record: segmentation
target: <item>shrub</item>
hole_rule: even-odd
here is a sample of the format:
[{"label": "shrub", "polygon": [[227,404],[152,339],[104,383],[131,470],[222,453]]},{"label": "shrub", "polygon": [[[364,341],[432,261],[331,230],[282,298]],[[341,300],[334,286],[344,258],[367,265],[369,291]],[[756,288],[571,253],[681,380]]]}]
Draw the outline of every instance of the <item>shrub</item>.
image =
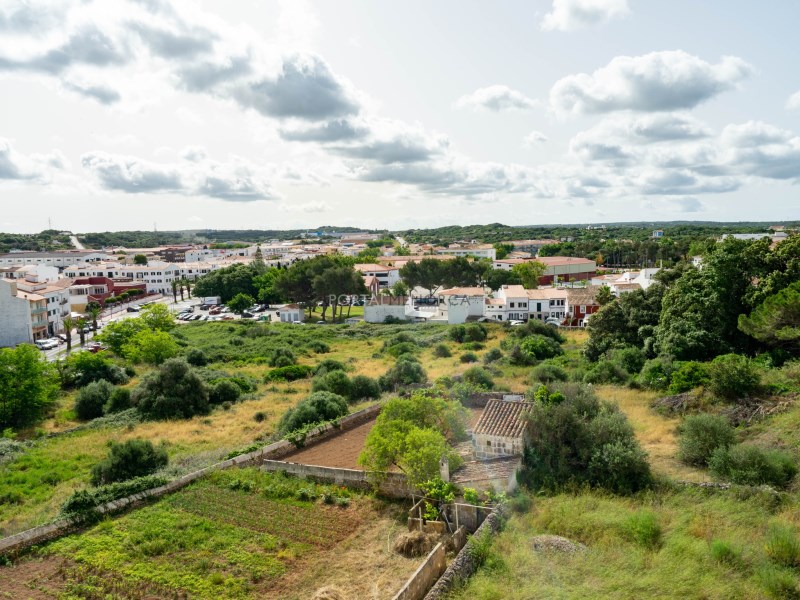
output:
[{"label": "shrub", "polygon": [[314,375],[322,375],[327,372],[334,371],[345,371],[347,370],[346,366],[342,362],[332,359],[326,359],[317,364],[314,368]]},{"label": "shrub", "polygon": [[75,491],[65,502],[61,508],[62,515],[73,516],[90,511],[98,506],[167,484],[167,478],[149,475],[151,476],[138,477],[125,481],[100,486],[93,489]]},{"label": "shrub", "polygon": [[190,365],[200,367],[207,365],[209,361],[207,355],[200,349],[194,348],[188,351],[186,356],[186,360]]},{"label": "shrub", "polygon": [[795,531],[785,526],[774,525],[769,528],[765,545],[765,551],[768,557],[773,561],[782,566],[792,568],[800,567],[800,542]]},{"label": "shrub", "polygon": [[717,562],[730,566],[738,565],[741,561],[741,552],[730,543],[720,540],[712,540],[710,547],[710,552],[713,559]]},{"label": "shrub", "polygon": [[207,386],[192,367],[182,360],[176,358],[168,360],[156,370],[146,375],[132,394],[132,401],[142,414],[150,418],[163,419],[180,417],[189,418],[197,414],[207,414],[209,407]]},{"label": "shrub", "polygon": [[306,347],[312,351],[318,354],[326,353],[330,352],[330,346],[326,343],[320,340],[311,340],[306,343]]},{"label": "shrub", "polygon": [[542,360],[563,354],[563,350],[560,344],[552,338],[539,334],[534,334],[526,337],[521,343],[520,346],[521,351],[529,357],[536,360]]},{"label": "shrub", "polygon": [[95,381],[104,380],[114,384],[123,384],[128,382],[129,378],[124,369],[102,355],[89,352],[79,352],[71,355],[65,362],[67,379],[74,386],[83,387]]},{"label": "shrub", "polygon": [[388,391],[392,390],[399,385],[409,385],[417,383],[424,383],[427,379],[427,375],[421,364],[412,355],[403,355],[396,360],[395,366],[390,369],[382,376],[378,379],[381,389]]},{"label": "shrub", "polygon": [[273,351],[268,360],[269,367],[283,367],[296,364],[296,357],[293,351],[287,348],[280,347],[282,348],[277,348]]},{"label": "shrub", "polygon": [[290,366],[281,367],[271,370],[265,374],[264,379],[265,382],[281,381],[293,381],[310,377],[314,370],[312,367],[305,365],[288,365]]},{"label": "shrub", "polygon": [[629,373],[618,364],[609,360],[601,360],[596,363],[588,370],[584,376],[583,381],[587,383],[596,384],[609,384],[614,383],[619,384],[623,384],[627,382],[629,378]]},{"label": "shrub", "polygon": [[488,364],[499,360],[504,356],[501,350],[497,348],[493,348],[486,353],[483,358],[483,363]]},{"label": "shrub", "polygon": [[481,324],[477,323],[473,323],[465,326],[464,335],[464,342],[481,342],[487,340],[487,329]]},{"label": "shrub", "polygon": [[655,549],[660,545],[662,536],[662,530],[657,520],[656,515],[651,512],[643,512],[632,515],[626,522],[624,528],[627,536],[633,541],[646,548]]},{"label": "shrub", "polygon": [[541,364],[534,368],[531,373],[531,377],[535,382],[550,383],[560,381],[566,381],[568,378],[567,372],[563,369],[555,365],[547,364]]},{"label": "shrub", "polygon": [[466,332],[466,327],[463,325],[457,325],[451,327],[448,332],[448,338],[456,342],[461,343],[465,340]]},{"label": "shrub", "polygon": [[105,380],[100,380],[91,383],[79,390],[76,400],[74,409],[77,417],[81,420],[90,420],[104,415],[104,409],[115,387]]},{"label": "shrub", "polygon": [[468,352],[461,354],[459,358],[460,362],[465,363],[474,363],[479,361],[478,357],[475,353],[471,352]]},{"label": "shrub", "polygon": [[108,457],[93,467],[92,472],[92,485],[99,485],[128,480],[137,477],[150,474],[167,465],[169,456],[163,446],[155,447],[149,440],[134,439],[121,443],[112,443]]},{"label": "shrub", "polygon": [[567,340],[561,334],[556,326],[550,325],[536,319],[531,319],[526,322],[524,326],[519,326],[512,329],[512,335],[518,338],[523,338],[532,335],[541,335],[550,338],[559,343],[563,343]]},{"label": "shrub", "polygon": [[453,355],[447,345],[443,344],[439,344],[433,349],[433,354],[435,357],[444,358],[450,357]]},{"label": "shrub", "polygon": [[724,448],[718,448],[712,455],[709,461],[709,466],[712,473],[719,477],[740,485],[769,485],[779,488],[786,487],[797,473],[797,467],[793,459],[788,453],[778,450],[767,450],[748,444],[742,444]]},{"label": "shrub", "polygon": [[481,350],[486,346],[480,342],[466,342],[461,346],[462,350],[477,351]]},{"label": "shrub", "polygon": [[678,444],[678,456],[680,460],[690,465],[707,466],[709,461],[715,450],[719,448],[727,448],[735,443],[735,433],[728,420],[722,416],[707,414],[700,414],[686,417],[680,426]]},{"label": "shrub", "polygon": [[403,354],[412,354],[416,353],[419,349],[418,345],[414,343],[410,342],[401,342],[388,347],[386,350],[386,353],[392,356],[397,357]]},{"label": "shrub", "polygon": [[760,381],[757,367],[746,357],[735,354],[726,354],[715,358],[709,366],[709,389],[717,396],[727,400],[731,400],[748,396],[758,389]]},{"label": "shrub", "polygon": [[112,391],[106,404],[104,410],[105,413],[114,413],[129,409],[131,406],[131,392],[129,389],[120,387],[115,387]]},{"label": "shrub", "polygon": [[352,392],[352,383],[349,377],[342,371],[332,371],[319,376],[315,377],[312,384],[312,392],[326,391],[350,399]]},{"label": "shrub", "polygon": [[644,365],[646,360],[644,353],[641,349],[633,346],[629,346],[621,349],[614,350],[609,353],[609,359],[629,373],[634,375],[639,373]]},{"label": "shrub", "polygon": [[673,363],[671,358],[666,356],[661,356],[646,362],[641,371],[638,380],[641,385],[648,388],[658,390],[665,390],[669,387],[674,369]]},{"label": "shrub", "polygon": [[286,433],[297,430],[307,425],[333,420],[346,415],[348,411],[347,402],[344,397],[325,391],[313,393],[297,405],[286,412],[281,419],[278,426],[279,431]]},{"label": "shrub", "polygon": [[266,415],[267,414],[262,411],[256,411],[258,412],[254,413],[253,418],[257,423],[260,423],[266,420]]},{"label": "shrub", "polygon": [[363,375],[355,375],[351,381],[351,394],[350,398],[353,402],[369,398],[372,399],[376,399],[380,397],[381,391],[377,380]]},{"label": "shrub", "polygon": [[646,459],[624,414],[614,405],[599,401],[589,387],[573,384],[560,384],[551,391],[545,386],[540,386],[528,414],[522,466],[519,476],[521,482],[533,489],[556,489],[565,485],[590,485],[621,493],[635,492],[649,486],[653,480]]},{"label": "shrub", "polygon": [[217,382],[212,388],[209,393],[209,403],[214,404],[233,403],[237,401],[241,394],[241,388],[230,380],[224,379]]},{"label": "shrub", "polygon": [[701,385],[705,385],[708,381],[708,369],[704,363],[693,361],[681,362],[679,366],[672,374],[669,389],[670,393],[677,394],[687,392]]},{"label": "shrub", "polygon": [[484,368],[477,366],[473,366],[465,371],[462,376],[464,382],[490,391],[494,386],[494,382],[489,372]]}]

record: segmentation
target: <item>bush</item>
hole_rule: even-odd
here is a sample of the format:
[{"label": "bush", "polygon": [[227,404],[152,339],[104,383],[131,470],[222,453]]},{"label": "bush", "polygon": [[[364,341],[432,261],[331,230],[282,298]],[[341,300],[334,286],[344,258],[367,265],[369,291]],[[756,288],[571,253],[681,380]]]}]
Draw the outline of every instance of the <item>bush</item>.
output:
[{"label": "bush", "polygon": [[461,354],[459,358],[460,362],[465,363],[474,363],[479,361],[478,357],[475,353],[471,352],[468,352]]},{"label": "bush", "polygon": [[443,344],[439,344],[433,349],[433,354],[435,357],[444,358],[450,357],[453,355],[447,345]]},{"label": "bush", "polygon": [[629,373],[618,364],[609,360],[601,360],[593,365],[584,376],[583,381],[587,383],[596,384],[623,384],[627,382],[629,378]]},{"label": "bush", "polygon": [[226,379],[224,379],[219,381],[214,385],[209,394],[209,404],[215,404],[232,403],[237,402],[241,394],[241,388],[233,382]]},{"label": "bush", "polygon": [[722,416],[707,414],[687,416],[679,428],[678,451],[678,456],[680,460],[688,464],[703,467],[707,466],[709,461],[715,450],[719,448],[728,448],[735,443],[735,433],[728,420]]},{"label": "bush", "polygon": [[348,376],[342,371],[332,371],[319,376],[315,377],[312,384],[312,392],[318,392],[323,391],[332,393],[350,399],[352,394],[352,383]]},{"label": "bush", "polygon": [[76,400],[74,409],[77,417],[81,420],[90,420],[102,416],[106,405],[115,387],[105,380],[100,380],[91,383],[79,390]]},{"label": "bush", "polygon": [[365,399],[376,399],[380,397],[381,391],[377,380],[363,375],[355,375],[351,381],[351,393],[350,400],[354,402]]},{"label": "bush", "polygon": [[662,537],[662,530],[657,520],[656,515],[650,512],[643,512],[631,516],[625,524],[625,534],[633,541],[648,549],[655,549],[660,545]]},{"label": "bush", "polygon": [[63,515],[70,516],[75,516],[89,511],[104,504],[164,485],[169,481],[165,477],[151,476],[138,477],[125,481],[100,486],[90,490],[80,490],[73,493],[60,508]]},{"label": "bush", "polygon": [[464,341],[466,333],[466,329],[464,325],[455,325],[450,328],[448,332],[448,338],[453,341],[460,343]]},{"label": "bush", "polygon": [[524,326],[518,326],[512,329],[512,335],[518,338],[523,338],[532,335],[541,335],[550,338],[559,343],[563,343],[567,340],[561,334],[556,326],[547,324],[537,319],[531,319],[526,322]]},{"label": "bush", "polygon": [[466,342],[461,346],[462,350],[477,351],[481,350],[486,346],[480,342]]},{"label": "bush", "polygon": [[113,362],[99,354],[88,352],[77,352],[66,359],[65,363],[67,376],[67,380],[74,386],[83,387],[95,381],[105,380],[113,384],[123,384],[128,382],[129,378],[125,371]]},{"label": "bush", "polygon": [[753,393],[758,389],[760,381],[758,370],[751,360],[746,357],[735,354],[726,354],[715,358],[709,366],[709,389],[718,397],[729,400],[746,397]]},{"label": "bush", "polygon": [[713,540],[710,546],[710,552],[713,559],[719,563],[730,566],[735,566],[741,563],[741,554],[739,550],[729,543],[721,540]]},{"label": "bush", "polygon": [[687,392],[699,386],[704,385],[708,382],[708,369],[704,363],[692,361],[681,362],[680,365],[672,374],[669,389],[670,393],[677,394]]},{"label": "bush", "polygon": [[476,323],[471,323],[473,324],[466,325],[464,331],[464,337],[463,341],[468,342],[481,342],[487,340],[487,330],[482,324]]},{"label": "bush", "polygon": [[477,365],[466,370],[462,375],[463,381],[473,385],[490,391],[494,386],[494,382],[491,376],[487,370]]},{"label": "bush", "polygon": [[410,342],[401,342],[388,347],[386,350],[386,353],[392,356],[397,357],[403,354],[414,354],[419,350],[419,346],[417,344]]},{"label": "bush", "polygon": [[500,360],[503,356],[502,350],[495,348],[490,350],[484,355],[483,360],[484,364],[489,364],[496,361]]},{"label": "bush", "polygon": [[260,423],[266,420],[267,416],[265,412],[261,411],[256,411],[258,412],[254,413],[253,418],[257,423]]},{"label": "bush", "polygon": [[741,444],[726,448],[722,447],[715,450],[709,461],[710,470],[716,476],[741,485],[768,485],[778,488],[784,488],[791,482],[797,472],[797,467],[793,459],[788,453],[778,450],[766,450],[753,445]]},{"label": "bush", "polygon": [[207,365],[209,361],[207,355],[201,349],[193,348],[187,353],[186,358],[187,363],[193,366],[201,367]]},{"label": "bush", "polygon": [[567,372],[563,369],[555,365],[547,364],[541,364],[534,368],[531,373],[531,377],[535,382],[550,383],[560,381],[567,381],[568,377]]},{"label": "bush", "polygon": [[104,410],[105,413],[116,413],[131,408],[131,392],[129,389],[120,387],[115,387],[110,395]]},{"label": "bush", "polygon": [[326,353],[330,352],[330,346],[326,343],[320,340],[311,340],[306,343],[306,347],[315,353],[319,354]]},{"label": "bush", "polygon": [[409,385],[419,383],[424,383],[427,379],[427,374],[417,359],[410,355],[403,355],[397,359],[394,366],[378,379],[381,390],[390,391],[400,385]]},{"label": "bush", "polygon": [[341,396],[325,391],[313,393],[297,405],[286,412],[281,419],[278,426],[279,431],[285,434],[302,428],[307,425],[333,420],[345,416],[348,412],[347,401]]},{"label": "bush", "polygon": [[312,367],[305,365],[288,365],[290,366],[281,367],[271,370],[265,374],[264,379],[265,382],[281,381],[293,381],[310,377],[314,370]]},{"label": "bush", "polygon": [[342,362],[332,359],[326,359],[317,364],[314,368],[314,375],[322,375],[327,372],[334,371],[345,371],[347,370],[346,366]]},{"label": "bush", "polygon": [[120,444],[112,442],[111,448],[107,458],[93,467],[92,472],[92,484],[96,486],[130,479],[150,474],[167,465],[169,456],[163,446],[155,447],[149,440],[133,439]]},{"label": "bush", "polygon": [[268,362],[269,366],[274,367],[283,367],[296,364],[296,357],[293,351],[287,348],[276,348],[269,357]]},{"label": "bush", "polygon": [[541,385],[528,414],[522,466],[519,475],[520,481],[532,489],[557,489],[566,485],[588,485],[607,489],[617,493],[632,493],[650,486],[653,481],[646,458],[624,414],[614,405],[600,401],[588,387],[574,384],[558,384],[552,391]]},{"label": "bush", "polygon": [[168,360],[156,370],[146,375],[131,395],[133,403],[144,416],[157,419],[166,419],[180,417],[189,418],[197,414],[206,414],[209,408],[207,387],[194,368],[184,361],[176,358]]},{"label": "bush", "polygon": [[525,338],[520,345],[520,350],[526,355],[532,359],[541,360],[554,357],[563,354],[563,350],[560,344],[552,338],[539,334],[533,334]]},{"label": "bush", "polygon": [[643,351],[637,347],[629,346],[621,349],[614,350],[609,353],[609,359],[629,373],[633,375],[638,374],[644,366],[646,359]]},{"label": "bush", "polygon": [[658,390],[665,390],[670,386],[672,374],[674,370],[672,359],[666,356],[661,356],[646,362],[641,371],[638,380],[641,385],[648,388]]}]

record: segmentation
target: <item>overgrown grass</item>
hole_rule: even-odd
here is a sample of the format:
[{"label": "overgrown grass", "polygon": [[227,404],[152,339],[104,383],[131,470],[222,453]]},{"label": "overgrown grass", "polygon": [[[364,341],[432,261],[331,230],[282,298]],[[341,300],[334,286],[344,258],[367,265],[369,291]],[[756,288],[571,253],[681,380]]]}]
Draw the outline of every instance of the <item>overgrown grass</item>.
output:
[{"label": "overgrown grass", "polygon": [[[770,597],[777,590],[797,589],[798,572],[786,566],[797,558],[795,517],[797,506],[793,499],[782,505],[772,494],[758,492],[737,497],[737,493],[689,489],[665,489],[631,498],[619,498],[592,491],[535,499],[532,512],[512,517],[494,544],[485,567],[451,598],[458,599],[515,600],[545,598],[616,598],[627,599],[680,597],[718,599]],[[538,553],[531,548],[530,537],[542,533],[560,535],[587,545],[587,551],[572,554]]]}]

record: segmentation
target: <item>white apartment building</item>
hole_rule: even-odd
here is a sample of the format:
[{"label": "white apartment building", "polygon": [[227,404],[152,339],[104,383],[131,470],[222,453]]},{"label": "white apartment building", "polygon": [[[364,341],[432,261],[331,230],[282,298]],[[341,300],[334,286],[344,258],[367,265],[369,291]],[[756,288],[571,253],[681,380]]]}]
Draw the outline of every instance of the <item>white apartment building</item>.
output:
[{"label": "white apartment building", "polygon": [[[239,257],[248,257],[252,258],[256,253],[257,249],[257,245],[253,245],[245,248],[224,249],[200,248],[196,248],[191,250],[187,250],[185,254],[185,262],[206,261],[212,259]],[[262,254],[265,253],[264,248],[262,248]]]},{"label": "white apartment building", "polygon": [[485,290],[481,287],[461,287],[442,290],[436,293],[440,310],[444,315],[449,312],[450,307],[457,307],[466,306],[466,317],[481,317],[484,315],[485,295]]},{"label": "white apartment building", "polygon": [[0,267],[4,267],[30,265],[46,265],[63,269],[72,265],[78,264],[91,263],[108,260],[113,257],[103,252],[76,250],[68,251],[40,252],[13,252],[5,254],[0,254]]},{"label": "white apartment building", "polygon": [[488,258],[493,261],[496,260],[496,249],[490,244],[452,244],[447,247],[435,247],[435,253],[441,255],[448,255],[458,257]]},{"label": "white apartment building", "polygon": [[18,295],[17,285],[15,281],[0,278],[0,347],[13,347],[21,343],[33,343],[31,305],[27,299]]},{"label": "white apartment building", "polygon": [[527,292],[523,286],[519,285],[503,285],[495,294],[494,298],[486,298],[484,316],[493,320],[502,321],[516,320],[523,321],[527,321],[529,313],[529,302]]},{"label": "white apartment building", "polygon": [[557,321],[560,323],[566,317],[566,311],[567,291],[562,288],[541,288],[526,290],[529,302],[529,318],[546,322],[551,321]]},{"label": "white apartment building", "polygon": [[18,291],[29,294],[35,294],[44,298],[46,308],[47,324],[47,336],[53,336],[63,331],[63,319],[70,315],[72,309],[70,288],[73,282],[68,278],[63,278],[53,282],[40,280],[33,275],[25,279],[17,281]]},{"label": "white apartment building", "polygon": [[367,263],[365,264],[355,264],[353,268],[365,276],[372,276],[377,279],[381,288],[388,288],[392,286],[400,280],[399,267],[394,267],[384,266],[376,264]]}]

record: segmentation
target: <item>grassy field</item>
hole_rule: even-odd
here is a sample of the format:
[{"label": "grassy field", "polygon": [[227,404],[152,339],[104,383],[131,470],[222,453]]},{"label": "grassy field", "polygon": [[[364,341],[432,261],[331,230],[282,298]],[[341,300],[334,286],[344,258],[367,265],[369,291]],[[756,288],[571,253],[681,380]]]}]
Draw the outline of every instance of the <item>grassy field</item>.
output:
[{"label": "grassy field", "polygon": [[[486,564],[462,589],[452,595],[452,600],[531,600],[541,598],[612,598],[619,599],[660,598],[751,599],[770,597],[793,597],[788,589],[795,584],[796,572],[770,556],[775,530],[797,525],[799,507],[794,500],[780,502],[770,493],[751,492],[739,494],[720,491],[692,489],[668,489],[631,498],[621,498],[590,491],[534,499],[533,507],[528,513],[513,516],[493,546]],[[532,537],[539,534],[554,534],[585,544],[587,549],[573,554],[533,551]]]},{"label": "grassy field", "polygon": [[[364,597],[389,597],[418,565],[416,560],[403,558],[385,549],[386,536],[402,527],[398,508],[328,486],[320,486],[250,469],[217,473],[180,492],[118,518],[101,522],[83,533],[60,539],[37,549],[34,557],[0,571],[0,597],[19,598],[29,590],[46,588],[52,596],[71,598],[131,597],[252,598],[299,599],[310,597],[317,588],[338,583],[346,570],[348,587]],[[326,494],[335,499],[330,505],[322,501]]]}]

